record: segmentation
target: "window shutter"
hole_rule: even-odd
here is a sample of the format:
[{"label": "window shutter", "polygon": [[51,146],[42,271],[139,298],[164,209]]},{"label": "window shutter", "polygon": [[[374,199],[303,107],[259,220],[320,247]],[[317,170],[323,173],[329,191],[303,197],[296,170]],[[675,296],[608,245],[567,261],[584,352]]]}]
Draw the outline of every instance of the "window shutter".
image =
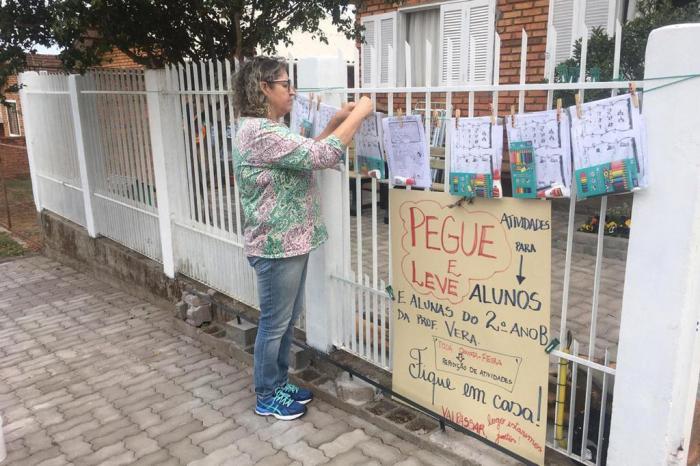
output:
[{"label": "window shutter", "polygon": [[364,33],[364,41],[361,46],[362,87],[371,87],[373,84],[373,75],[375,68],[375,58],[372,53],[372,49],[374,49],[376,54],[377,43],[376,38],[376,21],[372,19],[364,20],[361,22],[365,28]]},{"label": "window shutter", "polygon": [[[380,20],[380,41],[379,74],[379,85],[388,85],[393,83],[393,78],[390,74],[390,63],[391,59],[389,51],[390,47],[391,47],[393,57],[396,57],[395,30],[396,21],[394,15]],[[392,74],[396,72],[396,64],[394,59]]]},{"label": "window shutter", "polygon": [[[441,5],[440,20],[441,39],[440,42],[440,78],[441,84],[459,83],[466,78],[463,74],[464,68],[464,64],[467,60],[465,11],[462,3],[452,4]],[[451,57],[447,56],[451,51]]]},{"label": "window shutter", "polygon": [[[469,46],[469,54],[473,54],[467,63],[467,72],[464,78],[471,82],[488,83],[490,78],[490,67],[492,52],[493,23],[492,19],[490,1],[475,1],[469,2],[468,13],[468,21],[469,39],[467,43]],[[473,69],[469,68],[473,65]]]},{"label": "window shutter", "polygon": [[574,4],[573,0],[553,0],[552,5],[553,9],[552,24],[556,30],[556,44],[554,52],[554,66],[556,66],[570,57],[572,52],[572,45],[574,22]]},{"label": "window shutter", "polygon": [[610,2],[607,0],[587,0],[586,6],[585,23],[590,34],[593,28],[600,27],[607,31],[608,31],[610,8]]}]

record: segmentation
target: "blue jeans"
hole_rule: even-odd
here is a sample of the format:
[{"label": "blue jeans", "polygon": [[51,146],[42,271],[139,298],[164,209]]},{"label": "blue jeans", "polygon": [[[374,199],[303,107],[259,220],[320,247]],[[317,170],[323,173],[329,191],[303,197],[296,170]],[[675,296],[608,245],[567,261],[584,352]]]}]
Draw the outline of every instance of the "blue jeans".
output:
[{"label": "blue jeans", "polygon": [[254,350],[254,382],[256,394],[260,397],[274,395],[275,390],[288,382],[289,354],[293,337],[293,327],[301,312],[304,304],[304,292],[308,258],[308,254],[288,258],[272,259],[251,256],[247,258],[256,271],[260,304],[260,316]]}]

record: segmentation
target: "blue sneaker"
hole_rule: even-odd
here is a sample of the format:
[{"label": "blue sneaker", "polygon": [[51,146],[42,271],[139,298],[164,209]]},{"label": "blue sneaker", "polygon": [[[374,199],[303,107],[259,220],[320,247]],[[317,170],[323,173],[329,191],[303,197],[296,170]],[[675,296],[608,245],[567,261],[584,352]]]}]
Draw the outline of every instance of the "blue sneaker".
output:
[{"label": "blue sneaker", "polygon": [[285,393],[298,403],[302,404],[306,404],[313,400],[313,395],[311,391],[288,382],[277,390]]},{"label": "blue sneaker", "polygon": [[283,420],[291,420],[296,419],[304,415],[306,411],[306,407],[301,404],[296,402],[286,393],[278,389],[274,396],[258,397],[256,402],[255,413],[262,416],[273,416],[278,419]]}]

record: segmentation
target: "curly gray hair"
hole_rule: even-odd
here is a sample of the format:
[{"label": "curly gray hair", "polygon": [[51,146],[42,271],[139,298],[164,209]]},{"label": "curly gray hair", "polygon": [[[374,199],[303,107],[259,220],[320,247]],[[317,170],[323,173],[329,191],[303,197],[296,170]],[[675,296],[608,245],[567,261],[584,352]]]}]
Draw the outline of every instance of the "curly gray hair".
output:
[{"label": "curly gray hair", "polygon": [[253,117],[266,117],[268,113],[268,106],[267,99],[260,87],[260,82],[276,80],[282,72],[287,70],[287,62],[283,59],[275,57],[260,56],[256,56],[244,62],[239,70],[235,74],[233,82],[234,86],[233,91],[234,101],[236,116]]}]

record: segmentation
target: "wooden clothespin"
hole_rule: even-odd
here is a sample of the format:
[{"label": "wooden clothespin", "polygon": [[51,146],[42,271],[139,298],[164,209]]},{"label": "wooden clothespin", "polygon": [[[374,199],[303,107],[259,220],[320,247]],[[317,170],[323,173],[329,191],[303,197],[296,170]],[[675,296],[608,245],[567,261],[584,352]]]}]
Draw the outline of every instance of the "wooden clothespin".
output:
[{"label": "wooden clothespin", "polygon": [[400,126],[401,127],[403,127],[403,112],[401,108],[398,108],[396,112],[396,115],[399,120]]},{"label": "wooden clothespin", "polygon": [[319,93],[317,96],[317,110],[320,110],[320,108],[322,97]]},{"label": "wooden clothespin", "polygon": [[492,125],[496,125],[497,121],[497,116],[495,111],[494,110],[494,105],[492,101],[489,105],[491,117],[491,123]]},{"label": "wooden clothespin", "polygon": [[575,101],[577,117],[580,119],[582,118],[581,98],[581,96],[580,92],[575,94]]},{"label": "wooden clothespin", "polygon": [[562,101],[562,99],[561,98],[557,98],[556,105],[556,109],[557,113],[556,114],[558,123],[561,119]]},{"label": "wooden clothespin", "polygon": [[458,121],[461,116],[461,111],[457,108],[454,113],[455,113],[455,129],[456,129],[458,125]]},{"label": "wooden clothespin", "polygon": [[515,105],[511,105],[510,109],[511,119],[511,125],[514,129],[515,127]]},{"label": "wooden clothespin", "polygon": [[313,108],[314,97],[315,95],[312,91],[309,96],[309,109],[308,118],[310,121],[311,117],[311,113]]},{"label": "wooden clothespin", "polygon": [[636,83],[630,81],[629,86],[629,92],[631,95],[631,99],[633,104],[635,108],[639,108],[639,101],[638,96],[636,90]]}]

